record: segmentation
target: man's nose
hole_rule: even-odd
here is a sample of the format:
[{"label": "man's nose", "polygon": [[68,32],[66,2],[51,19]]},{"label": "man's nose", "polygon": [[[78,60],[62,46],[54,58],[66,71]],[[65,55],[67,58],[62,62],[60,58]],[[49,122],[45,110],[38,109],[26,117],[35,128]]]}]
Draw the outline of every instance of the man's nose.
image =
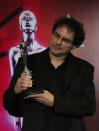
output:
[{"label": "man's nose", "polygon": [[29,19],[29,18],[27,18],[26,20],[28,23]]},{"label": "man's nose", "polygon": [[62,41],[60,37],[57,41],[57,45],[60,45]]}]

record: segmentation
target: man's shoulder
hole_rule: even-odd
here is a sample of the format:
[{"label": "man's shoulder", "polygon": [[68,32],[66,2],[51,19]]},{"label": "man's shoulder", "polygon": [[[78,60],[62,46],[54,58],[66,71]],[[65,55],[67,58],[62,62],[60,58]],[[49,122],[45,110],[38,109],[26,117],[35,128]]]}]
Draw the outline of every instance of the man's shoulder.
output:
[{"label": "man's shoulder", "polygon": [[9,56],[16,55],[14,54],[20,53],[20,49],[18,44],[17,46],[14,46],[10,48],[9,52]]},{"label": "man's shoulder", "polygon": [[37,60],[43,61],[41,60],[45,59],[48,53],[48,49],[44,49],[46,50],[39,52],[29,55],[28,56],[28,57],[31,61],[31,59],[38,61]]},{"label": "man's shoulder", "polygon": [[94,68],[94,67],[91,63],[86,60],[73,55],[72,54],[72,58],[74,62],[80,65],[87,67]]},{"label": "man's shoulder", "polygon": [[19,51],[20,50],[19,45],[15,46],[14,46],[10,48],[9,52]]},{"label": "man's shoulder", "polygon": [[38,52],[41,52],[45,50],[47,48],[41,45],[35,40],[33,45],[33,49]]},{"label": "man's shoulder", "polygon": [[40,52],[37,52],[33,54],[29,55],[29,57],[35,56],[39,56],[37,57],[42,56],[48,53],[48,48],[46,48],[46,49]]},{"label": "man's shoulder", "polygon": [[47,51],[48,53],[47,49],[43,51],[42,52],[29,55],[28,56],[28,60],[27,58],[28,62],[28,64],[29,62],[31,66],[32,65],[36,67],[37,68],[38,66],[38,68],[42,66],[45,62],[46,61]]}]

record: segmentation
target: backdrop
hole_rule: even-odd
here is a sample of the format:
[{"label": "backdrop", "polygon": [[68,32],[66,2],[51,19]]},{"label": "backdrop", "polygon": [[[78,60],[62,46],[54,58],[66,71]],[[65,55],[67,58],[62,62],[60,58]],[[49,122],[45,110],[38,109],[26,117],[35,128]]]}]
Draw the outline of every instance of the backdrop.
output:
[{"label": "backdrop", "polygon": [[[68,14],[71,16],[75,17],[75,18],[83,23],[86,33],[85,47],[80,47],[80,48],[73,51],[75,55],[88,61],[95,66],[94,81],[95,85],[97,106],[96,107],[96,112],[94,116],[92,117],[86,117],[85,119],[87,130],[88,131],[99,131],[99,52],[99,22],[99,0],[47,0],[36,0],[38,1],[32,0],[0,0],[0,25],[1,23],[8,15],[21,6],[25,9],[23,10],[29,10],[33,12],[36,16],[37,20],[37,25],[36,40],[43,46],[48,47],[49,41],[48,43],[49,39],[50,36],[53,23],[58,17],[63,16]],[[20,42],[22,33],[21,32],[19,26],[19,17],[20,13],[19,13],[15,16],[8,22],[0,28],[0,131],[15,131],[13,122],[13,118],[7,113],[3,106],[2,99],[4,91],[8,88],[11,77],[9,62],[8,53],[10,48],[17,45]]]}]

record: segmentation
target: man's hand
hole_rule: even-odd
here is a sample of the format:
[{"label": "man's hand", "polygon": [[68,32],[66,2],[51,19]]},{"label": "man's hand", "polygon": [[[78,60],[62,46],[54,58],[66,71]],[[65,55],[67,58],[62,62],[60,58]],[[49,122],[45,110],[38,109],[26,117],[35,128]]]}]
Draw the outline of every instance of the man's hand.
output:
[{"label": "man's hand", "polygon": [[54,95],[49,92],[50,91],[44,90],[43,89],[44,93],[32,95],[30,95],[26,97],[25,98],[25,99],[32,98],[41,103],[48,106],[52,107],[54,103]]},{"label": "man's hand", "polygon": [[19,94],[25,90],[27,90],[27,89],[32,87],[32,80],[31,80],[27,78],[20,77],[17,81],[15,86],[14,89],[15,93],[18,94]]}]

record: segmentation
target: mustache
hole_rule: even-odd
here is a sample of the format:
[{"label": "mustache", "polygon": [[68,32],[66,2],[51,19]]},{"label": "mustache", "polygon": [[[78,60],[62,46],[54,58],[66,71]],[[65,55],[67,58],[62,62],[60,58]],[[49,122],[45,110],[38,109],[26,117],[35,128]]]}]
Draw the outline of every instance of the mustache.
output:
[{"label": "mustache", "polygon": [[54,48],[62,50],[62,47],[60,45],[54,44],[53,45]]}]

